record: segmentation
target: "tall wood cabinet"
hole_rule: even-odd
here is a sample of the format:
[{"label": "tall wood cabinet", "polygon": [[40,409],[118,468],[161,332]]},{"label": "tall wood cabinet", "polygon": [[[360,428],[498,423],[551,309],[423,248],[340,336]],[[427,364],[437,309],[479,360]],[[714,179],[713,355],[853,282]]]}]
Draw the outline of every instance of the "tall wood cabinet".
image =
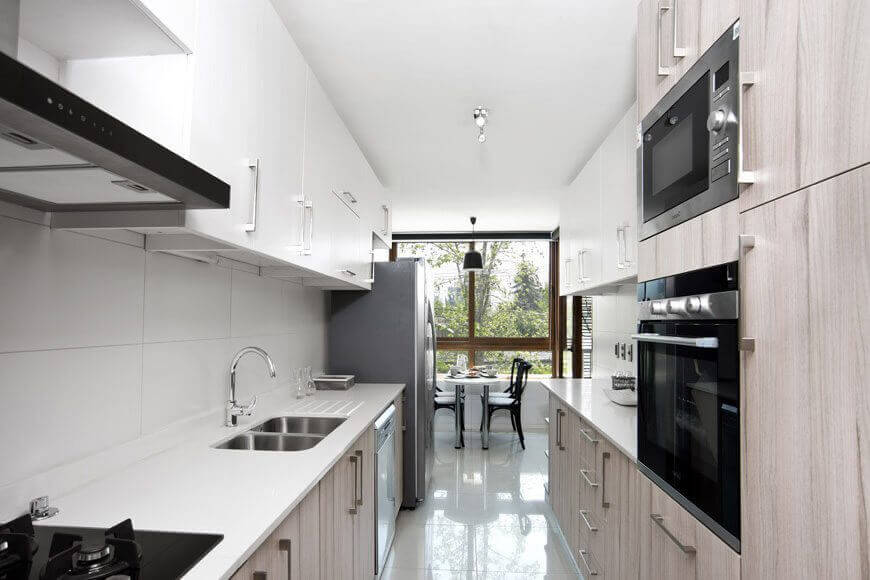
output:
[{"label": "tall wood cabinet", "polygon": [[739,195],[742,212],[870,161],[870,130],[870,11],[864,0],[740,0],[741,29],[740,50],[740,70],[745,80],[747,73],[754,75],[754,84],[743,87],[742,108],[744,169],[755,173],[755,183],[745,186]]},{"label": "tall wood cabinet", "polygon": [[866,530],[870,517],[870,454],[864,452],[870,433],[870,391],[867,377],[870,354],[870,309],[867,298],[870,276],[870,167],[862,167],[741,214],[741,233],[754,236],[755,245],[742,255],[740,272],[742,337],[754,339],[754,350],[742,353],[741,400],[743,422],[742,561],[744,580],[775,578],[862,578],[870,568]]}]

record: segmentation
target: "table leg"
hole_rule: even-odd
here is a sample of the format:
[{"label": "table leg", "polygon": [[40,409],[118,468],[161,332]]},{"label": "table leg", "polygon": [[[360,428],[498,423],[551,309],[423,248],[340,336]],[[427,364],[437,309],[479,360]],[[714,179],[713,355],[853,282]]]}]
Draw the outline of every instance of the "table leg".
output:
[{"label": "table leg", "polygon": [[488,449],[489,443],[489,423],[488,419],[489,415],[489,385],[483,385],[483,413],[484,421],[482,439],[482,449]]},{"label": "table leg", "polygon": [[462,428],[460,419],[461,389],[461,385],[455,383],[455,401],[456,405],[455,420],[455,441],[454,445],[455,449],[461,449],[461,430]]}]

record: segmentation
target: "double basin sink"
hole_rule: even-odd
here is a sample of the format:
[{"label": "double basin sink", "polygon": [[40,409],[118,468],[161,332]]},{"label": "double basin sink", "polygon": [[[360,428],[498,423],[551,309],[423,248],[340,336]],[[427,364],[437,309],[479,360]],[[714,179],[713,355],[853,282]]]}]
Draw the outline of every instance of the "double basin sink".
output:
[{"label": "double basin sink", "polygon": [[213,447],[220,449],[259,451],[299,451],[311,449],[344,422],[346,418],[290,416],[270,418],[245,432],[219,444]]}]

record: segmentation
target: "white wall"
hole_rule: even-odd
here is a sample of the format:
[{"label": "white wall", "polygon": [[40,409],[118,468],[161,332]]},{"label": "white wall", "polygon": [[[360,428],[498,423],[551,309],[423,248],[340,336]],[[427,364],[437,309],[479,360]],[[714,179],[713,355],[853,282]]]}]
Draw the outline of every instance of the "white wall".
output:
[{"label": "white wall", "polygon": [[608,377],[618,371],[629,372],[636,377],[635,363],[614,356],[614,345],[621,342],[631,345],[634,361],[636,361],[636,343],[629,336],[636,332],[637,302],[636,286],[622,286],[618,294],[593,297],[593,313],[592,317],[593,333],[592,378]]},{"label": "white wall", "polygon": [[252,357],[240,364],[238,397],[245,402],[252,395],[289,387],[289,369],[311,364],[316,373],[325,366],[327,305],[326,293],[286,282],[161,254],[146,253],[142,248],[69,232],[55,231],[39,224],[0,216],[0,442],[0,489],[43,472],[164,430],[181,420],[220,410],[227,399],[228,369],[233,353],[245,345],[259,345],[272,356],[278,371],[277,381],[268,379],[262,360]]}]

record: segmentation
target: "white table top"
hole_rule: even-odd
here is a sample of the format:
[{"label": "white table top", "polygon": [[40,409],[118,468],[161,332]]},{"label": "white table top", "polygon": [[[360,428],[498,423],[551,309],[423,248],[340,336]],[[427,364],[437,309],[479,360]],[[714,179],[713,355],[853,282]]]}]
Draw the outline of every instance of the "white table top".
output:
[{"label": "white table top", "polygon": [[456,384],[476,384],[480,385],[493,384],[498,384],[504,382],[509,382],[509,378],[505,377],[450,377],[449,375],[445,375],[439,378],[445,382]]}]

